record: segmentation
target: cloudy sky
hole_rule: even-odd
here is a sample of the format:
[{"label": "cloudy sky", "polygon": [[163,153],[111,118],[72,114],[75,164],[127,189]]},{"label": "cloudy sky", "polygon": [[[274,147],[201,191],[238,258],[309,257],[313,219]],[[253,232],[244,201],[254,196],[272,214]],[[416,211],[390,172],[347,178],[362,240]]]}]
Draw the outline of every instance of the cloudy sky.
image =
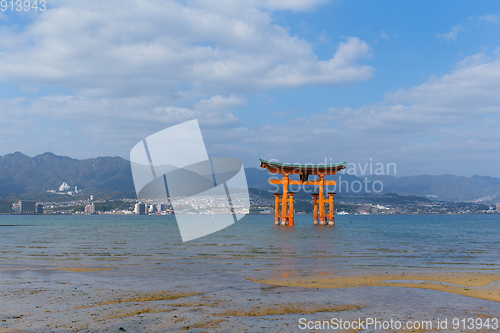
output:
[{"label": "cloudy sky", "polygon": [[500,177],[500,2],[440,1],[238,0],[203,1],[199,0],[172,1],[164,0],[77,1],[47,0],[46,11],[0,10],[0,156],[17,151],[33,156],[47,151],[80,159],[101,156],[121,156],[127,158],[132,147],[143,138],[169,126],[198,118],[210,156],[237,156],[248,166],[258,167],[258,158],[277,159],[282,162],[309,162],[397,163],[397,175],[431,174],[484,175]]}]

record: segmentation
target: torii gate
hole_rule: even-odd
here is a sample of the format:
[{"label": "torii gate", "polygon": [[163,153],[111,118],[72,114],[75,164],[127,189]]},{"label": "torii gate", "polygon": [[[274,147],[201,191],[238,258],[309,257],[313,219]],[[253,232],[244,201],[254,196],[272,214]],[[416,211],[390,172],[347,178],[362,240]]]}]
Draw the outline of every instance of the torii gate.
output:
[{"label": "torii gate", "polygon": [[[345,162],[343,163],[328,165],[311,165],[287,164],[271,162],[260,159],[262,168],[268,169],[270,173],[283,174],[282,180],[270,179],[270,184],[283,185],[283,194],[279,193],[275,193],[275,224],[279,225],[281,220],[281,225],[294,226],[294,192],[289,192],[288,185],[319,185],[319,193],[312,194],[314,201],[314,224],[326,225],[329,218],[328,225],[335,225],[334,206],[334,196],[336,193],[332,192],[328,193],[328,198],[325,196],[324,185],[337,185],[337,181],[323,179],[327,175],[336,175],[338,171],[345,169]],[[308,181],[309,175],[318,175],[320,179],[313,181]],[[300,180],[293,180],[289,179],[289,175],[300,175]],[[326,214],[326,203],[329,203],[329,215]],[[318,221],[318,214],[319,216],[319,224]]]}]

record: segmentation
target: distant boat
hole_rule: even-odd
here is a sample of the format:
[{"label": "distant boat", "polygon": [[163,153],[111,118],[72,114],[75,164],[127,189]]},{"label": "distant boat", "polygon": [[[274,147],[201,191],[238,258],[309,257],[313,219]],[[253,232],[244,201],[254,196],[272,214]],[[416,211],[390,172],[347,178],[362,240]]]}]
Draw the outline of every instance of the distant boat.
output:
[{"label": "distant boat", "polygon": [[349,215],[349,213],[344,211],[340,211],[342,212],[338,212],[337,215]]}]

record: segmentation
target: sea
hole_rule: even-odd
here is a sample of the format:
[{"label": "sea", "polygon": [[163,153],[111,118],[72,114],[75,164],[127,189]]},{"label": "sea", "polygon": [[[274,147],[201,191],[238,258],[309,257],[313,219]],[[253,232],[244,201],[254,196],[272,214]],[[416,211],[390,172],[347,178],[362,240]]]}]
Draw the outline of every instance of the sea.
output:
[{"label": "sea", "polygon": [[188,242],[182,242],[174,216],[100,215],[45,215],[25,216],[5,215],[0,217],[0,257],[2,268],[99,267],[129,267],[154,263],[169,270],[192,274],[209,271],[215,274],[235,274],[248,277],[261,276],[269,277],[286,272],[298,275],[319,272],[366,272],[389,270],[411,270],[452,271],[457,270],[498,272],[500,268],[500,214],[482,215],[348,215],[336,216],[336,226],[315,226],[311,215],[296,215],[295,226],[275,226],[273,215],[248,215],[236,223],[216,233]]}]

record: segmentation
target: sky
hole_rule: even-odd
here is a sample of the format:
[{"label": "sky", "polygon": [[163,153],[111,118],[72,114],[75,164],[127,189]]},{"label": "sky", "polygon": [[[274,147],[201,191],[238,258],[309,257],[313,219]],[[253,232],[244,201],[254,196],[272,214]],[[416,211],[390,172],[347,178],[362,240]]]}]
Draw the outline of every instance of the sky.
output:
[{"label": "sky", "polygon": [[[128,159],[131,149],[144,138],[166,128],[189,120],[198,119],[209,155],[237,157],[248,167],[259,167],[259,158],[287,163],[354,163],[362,168],[370,164],[397,165],[396,176],[453,174],[461,176],[486,175],[500,178],[500,1],[405,1],[275,0],[95,1],[46,0],[45,10],[15,11],[10,8],[0,11],[0,156],[18,151],[31,156],[51,152],[80,159],[102,156],[120,156]],[[177,142],[165,142],[166,153]]]}]

